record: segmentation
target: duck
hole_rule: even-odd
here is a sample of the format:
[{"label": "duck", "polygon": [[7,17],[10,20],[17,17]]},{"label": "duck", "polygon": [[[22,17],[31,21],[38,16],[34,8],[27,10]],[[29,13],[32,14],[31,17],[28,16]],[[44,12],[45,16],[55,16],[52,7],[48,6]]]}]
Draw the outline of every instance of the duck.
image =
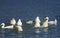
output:
[{"label": "duck", "polygon": [[17,23],[17,25],[18,25],[22,26],[22,22],[20,18]]},{"label": "duck", "polygon": [[20,18],[17,23],[17,26],[16,27],[18,31],[22,32],[23,31],[22,27],[22,23]]},{"label": "duck", "polygon": [[30,20],[25,23],[27,24],[33,24],[33,22],[34,21]]},{"label": "duck", "polygon": [[50,21],[47,23],[52,24],[58,25],[57,24],[57,19],[53,20],[55,21]]},{"label": "duck", "polygon": [[40,20],[38,15],[35,19],[35,23],[34,28],[40,28],[41,26],[40,27],[41,20]]},{"label": "duck", "polygon": [[45,17],[47,18],[44,18],[44,21],[42,25],[42,28],[47,28],[48,27],[48,23],[49,17]]},{"label": "duck", "polygon": [[13,17],[10,22],[11,25],[15,25],[16,23],[16,21]]},{"label": "duck", "polygon": [[13,29],[15,27],[13,25],[9,26],[5,26],[5,23],[1,23],[2,27],[0,28],[5,29]]}]

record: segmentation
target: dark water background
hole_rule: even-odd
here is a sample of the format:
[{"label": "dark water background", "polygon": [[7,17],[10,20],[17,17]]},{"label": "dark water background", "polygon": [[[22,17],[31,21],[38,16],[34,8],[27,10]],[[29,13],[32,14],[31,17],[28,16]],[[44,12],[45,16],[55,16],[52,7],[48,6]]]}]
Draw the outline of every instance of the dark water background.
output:
[{"label": "dark water background", "polygon": [[[27,26],[23,27],[24,31],[21,33],[16,32],[6,29],[8,30],[4,30],[0,29],[0,38],[60,38],[60,23],[59,25],[60,21],[60,0],[0,0],[0,23],[5,22],[5,23],[9,23],[11,19],[11,18],[15,18],[17,21],[19,18],[23,21],[21,22],[26,22],[28,20],[34,20],[36,16],[39,16],[41,20],[42,19],[47,16],[49,16],[50,20],[54,20],[55,18],[59,21],[58,22],[57,26],[49,26],[48,30],[44,31],[46,30],[42,29],[41,28],[40,33],[36,33],[35,30],[36,29],[34,29],[30,26],[25,27]],[[23,24],[23,26],[24,26],[24,25]],[[29,27],[29,28],[28,29],[28,27]]]},{"label": "dark water background", "polygon": [[33,25],[26,25],[24,24],[23,28],[23,32],[19,32],[15,30],[9,29],[0,29],[0,38],[60,38],[60,32],[58,26],[53,25],[49,25],[49,26],[50,27],[46,28],[35,29],[31,26]]}]

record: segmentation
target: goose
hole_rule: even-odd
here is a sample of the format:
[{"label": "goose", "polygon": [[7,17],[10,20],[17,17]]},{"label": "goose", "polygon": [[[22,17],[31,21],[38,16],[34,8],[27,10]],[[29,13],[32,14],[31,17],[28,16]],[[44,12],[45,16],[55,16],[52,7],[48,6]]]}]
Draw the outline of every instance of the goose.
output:
[{"label": "goose", "polygon": [[13,25],[11,26],[5,26],[5,23],[1,23],[2,27],[0,28],[5,29],[13,29],[14,26]]},{"label": "goose", "polygon": [[33,24],[33,22],[34,21],[30,20],[25,23],[27,24]]},{"label": "goose", "polygon": [[49,17],[47,17],[43,20],[45,20],[42,25],[43,29],[44,28],[48,27],[48,23]]},{"label": "goose", "polygon": [[38,15],[35,20],[35,23],[34,28],[40,28],[40,26],[41,28],[40,23],[41,22]]},{"label": "goose", "polygon": [[18,31],[23,31],[22,27],[22,23],[20,18],[17,23],[17,26],[16,27]]},{"label": "goose", "polygon": [[23,26],[22,25],[21,19],[20,18],[17,23],[17,25]]},{"label": "goose", "polygon": [[13,17],[12,20],[11,19],[10,24],[15,25],[16,23],[16,21]]},{"label": "goose", "polygon": [[57,19],[54,20],[56,21],[50,21],[47,23],[52,24],[58,25],[57,24]]}]

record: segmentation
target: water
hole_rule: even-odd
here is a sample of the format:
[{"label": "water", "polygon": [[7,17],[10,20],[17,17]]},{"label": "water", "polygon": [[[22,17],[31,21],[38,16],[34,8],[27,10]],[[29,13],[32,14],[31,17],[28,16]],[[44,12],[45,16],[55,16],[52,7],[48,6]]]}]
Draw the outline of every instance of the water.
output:
[{"label": "water", "polygon": [[58,30],[57,26],[52,25],[50,26],[48,27],[50,28],[47,28],[35,29],[32,27],[28,25],[27,24],[24,28],[23,26],[23,30],[25,31],[21,32],[17,32],[16,30],[8,29],[0,29],[0,38],[60,38],[60,32]]},{"label": "water", "polygon": [[20,18],[21,19],[23,23],[29,20],[34,20],[36,16],[39,16],[42,21],[47,15],[49,18],[49,20],[54,20],[55,18],[59,21],[58,22],[57,26],[53,25],[49,26],[49,28],[47,29],[34,29],[32,25],[23,25],[23,27],[24,31],[22,32],[16,32],[16,30],[4,29],[0,29],[0,38],[60,38],[60,0],[0,0],[0,23],[5,22],[3,23],[7,23],[5,24],[9,23],[12,18],[15,18],[17,20]]}]

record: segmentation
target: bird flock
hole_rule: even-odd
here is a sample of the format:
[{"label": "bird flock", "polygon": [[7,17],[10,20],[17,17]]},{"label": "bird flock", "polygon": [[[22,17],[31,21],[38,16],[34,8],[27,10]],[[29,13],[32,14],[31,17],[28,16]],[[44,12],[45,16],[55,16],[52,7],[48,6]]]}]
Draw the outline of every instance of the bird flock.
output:
[{"label": "bird flock", "polygon": [[[26,22],[26,24],[33,24],[34,23],[34,25],[33,28],[37,28],[40,29],[40,28],[48,28],[48,24],[54,24],[57,25],[57,19],[55,19],[54,21],[49,21],[49,17],[45,17],[43,21],[42,22],[38,15],[38,16],[35,18],[35,21],[33,22],[33,20],[30,20]],[[1,23],[1,25],[0,25],[2,29],[14,29],[14,27],[17,28],[18,31],[23,31],[22,25],[24,24],[22,22],[21,19],[18,19],[17,23],[16,20],[13,18],[11,19],[11,21],[10,21],[10,25],[8,26],[5,25],[5,23]],[[34,22],[35,22],[35,23]],[[41,24],[42,23],[42,24]]]}]

